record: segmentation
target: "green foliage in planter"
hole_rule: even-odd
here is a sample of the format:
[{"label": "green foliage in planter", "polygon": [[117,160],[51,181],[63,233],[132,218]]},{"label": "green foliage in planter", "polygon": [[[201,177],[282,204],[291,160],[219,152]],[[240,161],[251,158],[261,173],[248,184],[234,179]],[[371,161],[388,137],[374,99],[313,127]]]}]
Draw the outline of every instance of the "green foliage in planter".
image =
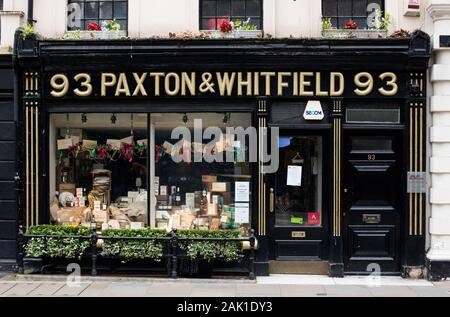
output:
[{"label": "green foliage in planter", "polygon": [[[65,258],[70,259],[81,258],[85,251],[90,247],[91,243],[89,239],[67,238],[46,238],[48,239],[43,238],[34,238],[28,239],[25,243],[25,255],[28,257],[44,257],[46,256],[54,258]],[[50,235],[73,236],[88,236],[92,233],[91,229],[83,227],[45,225],[34,226],[29,227],[26,233],[32,235]]]},{"label": "green foliage in planter", "polygon": [[23,40],[27,40],[32,38],[33,37],[37,37],[38,34],[37,33],[35,30],[33,25],[31,24],[27,24],[22,30],[22,34]]},{"label": "green foliage in planter", "polygon": [[[163,243],[155,241],[131,240],[113,240],[105,239],[103,246],[102,256],[121,256],[127,261],[135,259],[151,259],[157,262],[161,261],[163,254]],[[163,237],[167,236],[167,232],[165,230],[145,228],[147,229],[132,230],[126,229],[109,229],[102,232],[102,236],[125,237]]]},{"label": "green foliage in planter", "polygon": [[[193,241],[185,242],[183,240],[180,244],[180,248],[187,251],[188,256],[192,259],[202,259],[210,262],[216,259],[221,259],[226,262],[233,262],[238,260],[243,257],[242,248],[242,243],[237,241]],[[239,238],[241,233],[237,230],[217,230],[213,231],[203,230],[179,230],[177,233],[179,237],[198,238]]]}]

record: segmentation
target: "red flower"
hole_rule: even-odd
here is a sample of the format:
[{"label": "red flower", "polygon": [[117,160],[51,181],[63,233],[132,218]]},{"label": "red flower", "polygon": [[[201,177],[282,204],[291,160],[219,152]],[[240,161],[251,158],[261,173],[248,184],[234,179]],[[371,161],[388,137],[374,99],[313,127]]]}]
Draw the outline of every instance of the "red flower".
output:
[{"label": "red flower", "polygon": [[349,20],[351,21],[347,21],[345,24],[344,30],[345,29],[358,29],[358,26],[356,22]]},{"label": "red flower", "polygon": [[231,23],[227,20],[225,20],[221,22],[219,27],[220,31],[226,33],[231,32],[233,27]]},{"label": "red flower", "polygon": [[87,27],[88,30],[91,31],[101,31],[101,26],[98,24],[94,22],[90,22]]}]

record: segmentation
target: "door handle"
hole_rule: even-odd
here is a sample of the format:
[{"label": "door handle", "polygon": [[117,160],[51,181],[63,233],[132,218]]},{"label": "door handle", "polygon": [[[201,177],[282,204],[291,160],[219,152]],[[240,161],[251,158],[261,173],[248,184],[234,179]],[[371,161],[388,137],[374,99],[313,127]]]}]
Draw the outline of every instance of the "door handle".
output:
[{"label": "door handle", "polygon": [[269,210],[272,214],[274,211],[274,199],[275,201],[274,194],[274,189],[272,188],[270,188],[269,201]]}]

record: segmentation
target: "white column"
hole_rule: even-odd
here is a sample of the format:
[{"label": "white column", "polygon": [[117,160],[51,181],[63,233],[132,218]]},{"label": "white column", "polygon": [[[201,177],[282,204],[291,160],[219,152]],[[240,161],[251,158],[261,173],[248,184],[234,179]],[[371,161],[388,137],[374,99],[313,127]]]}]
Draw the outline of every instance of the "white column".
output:
[{"label": "white column", "polygon": [[430,162],[431,184],[430,193],[431,215],[429,223],[429,231],[431,236],[430,243],[430,248],[427,254],[427,258],[431,261],[450,261],[450,48],[439,48],[439,35],[445,35],[450,36],[450,0],[431,0],[427,10],[433,22],[433,63],[431,70],[430,78],[432,86],[432,91],[430,103],[430,108],[432,119],[432,124],[430,130],[431,154]]},{"label": "white column", "polygon": [[0,21],[1,25],[0,46],[2,49],[14,46],[14,34],[16,29],[20,26],[22,26],[24,16],[24,12],[26,9],[26,3],[22,0],[4,0],[3,7],[3,11],[0,11]]}]

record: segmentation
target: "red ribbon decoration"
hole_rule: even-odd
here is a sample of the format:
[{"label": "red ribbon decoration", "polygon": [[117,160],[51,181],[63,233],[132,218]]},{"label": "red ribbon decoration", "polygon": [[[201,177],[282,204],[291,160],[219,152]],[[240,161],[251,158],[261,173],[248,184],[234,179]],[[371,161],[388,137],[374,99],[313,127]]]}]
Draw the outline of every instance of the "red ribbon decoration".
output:
[{"label": "red ribbon decoration", "polygon": [[122,155],[124,159],[125,160],[129,160],[127,161],[131,162],[133,161],[134,149],[135,145],[134,144],[122,143]]},{"label": "red ribbon decoration", "polygon": [[162,147],[160,145],[156,145],[155,148],[156,155],[155,160],[156,165],[158,163],[159,163],[160,160]]}]

